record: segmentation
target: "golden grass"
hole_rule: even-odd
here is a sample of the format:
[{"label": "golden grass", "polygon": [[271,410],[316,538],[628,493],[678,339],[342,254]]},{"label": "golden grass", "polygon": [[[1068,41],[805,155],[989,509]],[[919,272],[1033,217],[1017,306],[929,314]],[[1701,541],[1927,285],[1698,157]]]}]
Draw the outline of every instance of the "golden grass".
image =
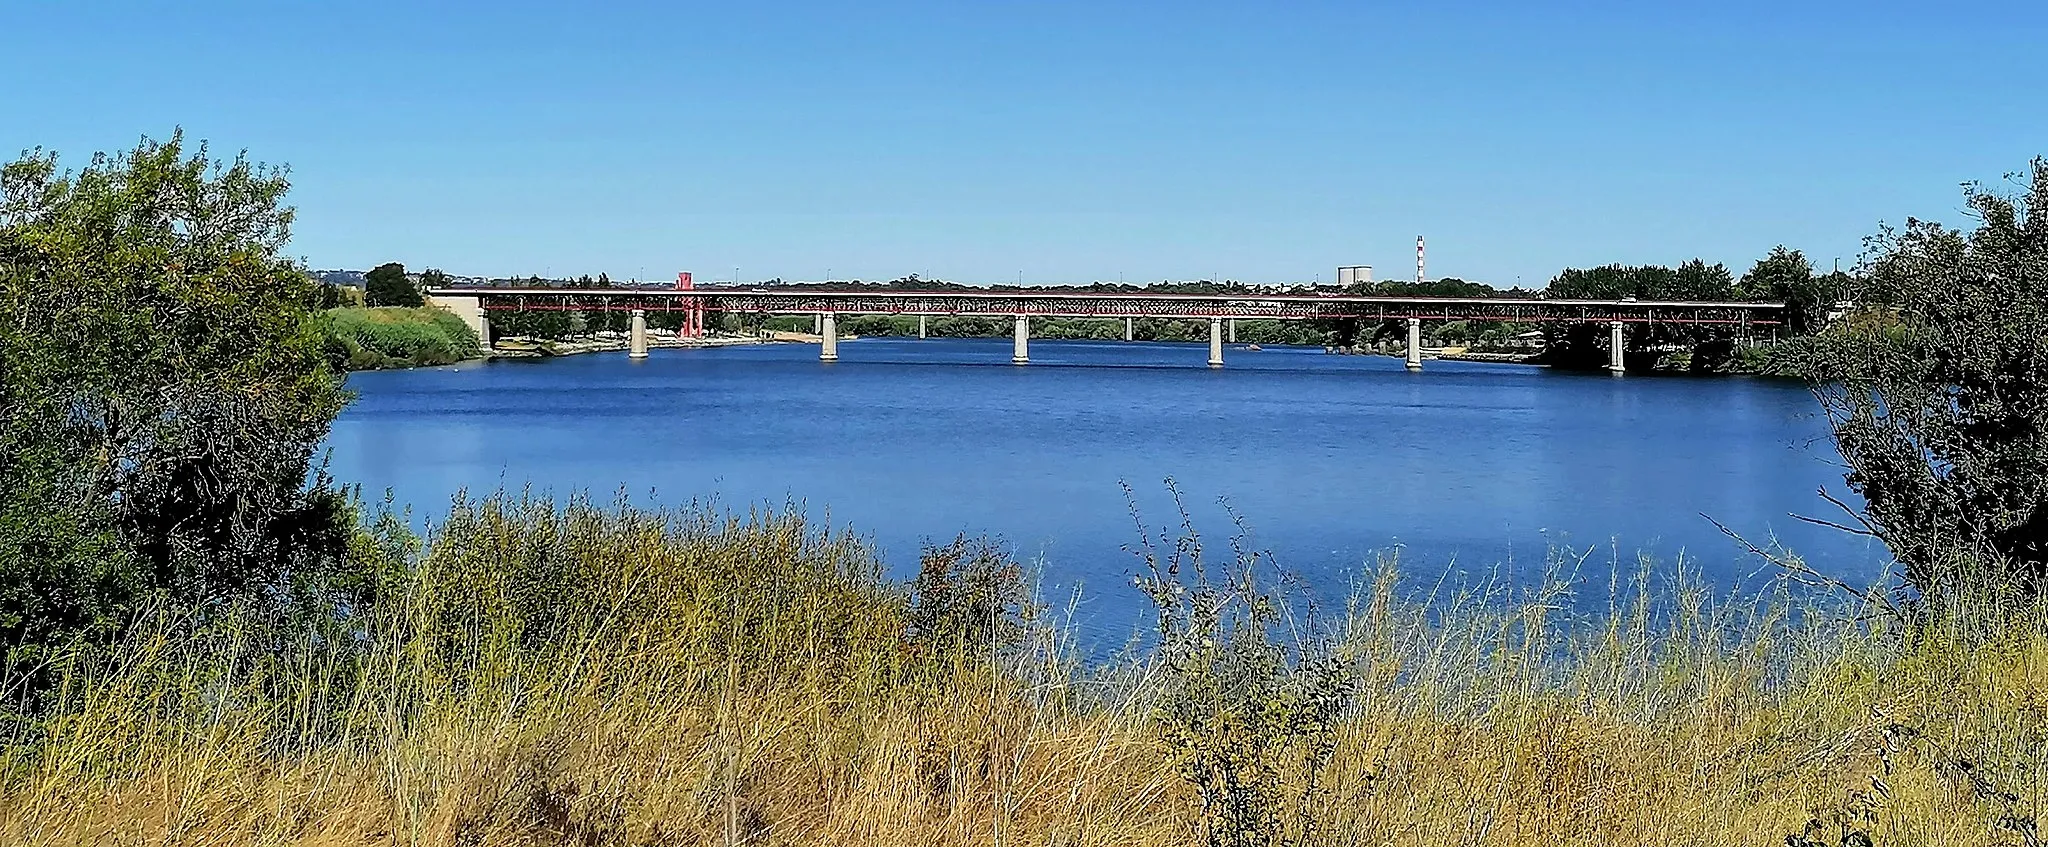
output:
[{"label": "golden grass", "polygon": [[[1000,656],[921,656],[905,647],[903,594],[883,581],[859,542],[819,532],[786,513],[727,520],[699,510],[664,516],[491,502],[462,507],[345,641],[305,632],[279,643],[245,621],[158,615],[115,652],[75,664],[46,716],[20,724],[0,760],[0,844],[455,845],[879,844],[1156,845],[1200,843],[1200,808],[1153,725],[1156,668],[1139,659],[1086,671],[1058,652],[1059,631],[1035,626],[1030,644]],[[1788,834],[1836,845],[1851,828],[1882,844],[2025,844],[2048,796],[2048,635],[2031,625],[1981,644],[1930,626],[1905,635],[1788,613],[1780,600],[1720,605],[1682,588],[1660,604],[1638,590],[1594,623],[1566,621],[1555,594],[1407,601],[1385,577],[1363,587],[1340,639],[1361,680],[1314,804],[1330,844],[1786,844]]]}]

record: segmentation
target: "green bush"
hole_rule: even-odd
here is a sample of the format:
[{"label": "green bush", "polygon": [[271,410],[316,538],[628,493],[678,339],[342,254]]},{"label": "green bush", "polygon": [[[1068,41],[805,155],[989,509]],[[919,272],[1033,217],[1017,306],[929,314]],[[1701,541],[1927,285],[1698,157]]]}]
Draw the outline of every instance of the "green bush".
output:
[{"label": "green bush", "polygon": [[353,370],[447,364],[481,355],[481,345],[474,331],[453,314],[435,307],[406,308],[396,307],[359,308],[345,307],[326,311],[327,348],[329,359],[338,367]]}]

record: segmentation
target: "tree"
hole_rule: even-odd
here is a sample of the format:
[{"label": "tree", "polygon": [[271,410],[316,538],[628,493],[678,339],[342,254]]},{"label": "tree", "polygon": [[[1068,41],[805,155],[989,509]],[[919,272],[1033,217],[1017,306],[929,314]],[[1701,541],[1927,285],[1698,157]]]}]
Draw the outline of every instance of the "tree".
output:
[{"label": "tree", "polygon": [[418,290],[407,277],[403,263],[392,262],[381,265],[367,273],[365,277],[365,304],[373,307],[382,306],[419,307],[424,303]]},{"label": "tree", "polygon": [[439,269],[429,268],[420,275],[419,283],[416,290],[416,294],[422,294],[426,291],[439,288],[446,288],[449,284],[449,278],[447,274]]},{"label": "tree", "polygon": [[1786,329],[1795,336],[1811,333],[1824,323],[1828,312],[1846,289],[1847,275],[1838,273],[1816,277],[1809,262],[1802,252],[1779,245],[1744,274],[1738,292],[1742,299],[1779,301],[1787,304],[1785,317]]},{"label": "tree", "polygon": [[323,358],[316,283],[282,254],[292,219],[284,170],[211,158],[204,143],[189,151],[180,134],[115,155],[98,155],[79,173],[59,172],[56,157],[39,149],[0,169],[0,653],[29,662],[42,647],[117,627],[136,605],[156,596],[196,609],[294,598],[343,578],[349,507],[310,464],[346,396]]},{"label": "tree", "polygon": [[347,299],[339,286],[331,282],[323,281],[316,281],[318,289],[317,307],[323,310],[336,308],[346,305]]},{"label": "tree", "polygon": [[1717,263],[1710,266],[1696,258],[1680,266],[1672,275],[1667,289],[1659,293],[1660,297],[1683,301],[1712,302],[1731,300],[1734,292],[1734,282],[1730,272],[1724,265]]},{"label": "tree", "polygon": [[[2034,597],[2048,588],[2048,333],[2048,159],[2036,159],[2025,192],[2010,196],[1970,185],[1964,194],[1978,224],[1968,232],[1910,218],[1902,230],[1885,229],[1869,240],[1867,272],[1849,281],[1859,308],[1838,327],[1816,338],[1813,359],[1807,363],[1847,468],[1846,482],[1865,502],[1858,515],[1868,532],[1886,543],[1921,596],[1949,602],[1993,595]],[[1779,279],[1796,279],[1796,263],[1784,261]]]}]

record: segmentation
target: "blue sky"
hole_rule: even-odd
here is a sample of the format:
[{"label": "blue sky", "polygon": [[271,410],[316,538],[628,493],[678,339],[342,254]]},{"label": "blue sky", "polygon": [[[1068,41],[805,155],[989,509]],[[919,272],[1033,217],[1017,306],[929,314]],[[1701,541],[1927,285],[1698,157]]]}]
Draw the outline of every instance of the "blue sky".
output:
[{"label": "blue sky", "polygon": [[1380,277],[1412,277],[1414,236],[1429,236],[1431,274],[1539,286],[1561,267],[1706,258],[1740,269],[1778,242],[1848,264],[1878,223],[1916,216],[1959,221],[1959,182],[1996,179],[2048,151],[2048,3],[1811,3],[909,3],[107,3],[11,2],[0,31],[0,149],[53,148],[72,163],[173,129],[292,168],[299,219],[292,250],[316,267],[367,267],[388,260],[464,273],[669,277],[685,269],[704,279],[888,278],[911,272],[979,283],[1228,278],[1258,281],[1329,279],[1338,264],[1371,263]]}]

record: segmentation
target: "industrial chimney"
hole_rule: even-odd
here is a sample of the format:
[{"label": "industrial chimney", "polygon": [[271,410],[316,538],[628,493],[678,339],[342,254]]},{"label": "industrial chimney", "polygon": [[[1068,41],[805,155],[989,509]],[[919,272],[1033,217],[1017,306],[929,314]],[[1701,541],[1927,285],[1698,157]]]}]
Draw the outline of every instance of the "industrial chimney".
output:
[{"label": "industrial chimney", "polygon": [[1416,242],[1416,276],[1415,281],[1419,284],[1425,282],[1425,249],[1423,236],[1418,235]]}]

